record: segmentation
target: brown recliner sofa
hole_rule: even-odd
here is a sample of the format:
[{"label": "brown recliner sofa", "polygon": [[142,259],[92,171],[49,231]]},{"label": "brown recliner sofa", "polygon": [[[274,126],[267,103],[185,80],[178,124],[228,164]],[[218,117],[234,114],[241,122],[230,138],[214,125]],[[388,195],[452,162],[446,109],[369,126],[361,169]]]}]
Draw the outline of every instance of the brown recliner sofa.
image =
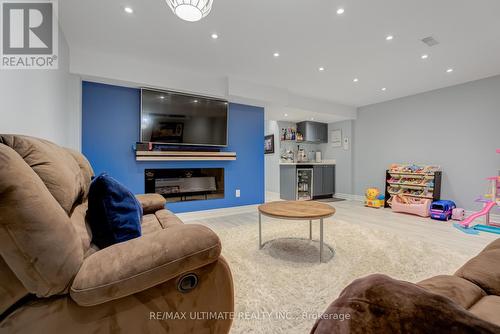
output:
[{"label": "brown recliner sofa", "polygon": [[393,279],[385,275],[375,274],[356,280],[346,287],[337,299],[328,307],[323,316],[316,323],[311,332],[315,334],[374,333],[413,333],[417,334],[438,333],[462,333],[466,334],[479,333],[500,333],[500,239],[497,239],[464,265],[453,275],[439,275],[414,284]]},{"label": "brown recliner sofa", "polygon": [[137,196],[143,207],[142,236],[134,239],[99,250],[91,243],[92,237],[85,219],[88,189],[93,172],[87,160],[81,154],[46,141],[24,136],[0,135],[0,333],[228,333],[231,325],[231,317],[223,315],[234,310],[232,277],[227,263],[221,256],[221,243],[216,234],[205,226],[184,224],[164,207],[166,201],[156,194]]}]

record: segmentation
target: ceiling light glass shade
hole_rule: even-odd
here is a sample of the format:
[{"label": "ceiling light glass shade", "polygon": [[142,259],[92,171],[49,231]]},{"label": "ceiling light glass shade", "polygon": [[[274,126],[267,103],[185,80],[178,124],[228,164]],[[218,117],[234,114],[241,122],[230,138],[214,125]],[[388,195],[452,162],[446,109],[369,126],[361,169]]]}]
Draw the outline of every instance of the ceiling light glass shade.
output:
[{"label": "ceiling light glass shade", "polygon": [[178,17],[186,21],[193,22],[197,21],[201,19],[209,14],[212,8],[213,0],[165,0],[174,13]]}]

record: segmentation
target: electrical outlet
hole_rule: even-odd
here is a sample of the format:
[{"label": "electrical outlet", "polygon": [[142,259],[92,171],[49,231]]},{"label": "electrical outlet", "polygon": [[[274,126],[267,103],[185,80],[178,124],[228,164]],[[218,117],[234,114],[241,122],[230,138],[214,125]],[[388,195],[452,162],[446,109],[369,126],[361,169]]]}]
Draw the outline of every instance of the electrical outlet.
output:
[{"label": "electrical outlet", "polygon": [[236,189],[235,194],[235,195],[238,199],[241,195],[240,189]]}]

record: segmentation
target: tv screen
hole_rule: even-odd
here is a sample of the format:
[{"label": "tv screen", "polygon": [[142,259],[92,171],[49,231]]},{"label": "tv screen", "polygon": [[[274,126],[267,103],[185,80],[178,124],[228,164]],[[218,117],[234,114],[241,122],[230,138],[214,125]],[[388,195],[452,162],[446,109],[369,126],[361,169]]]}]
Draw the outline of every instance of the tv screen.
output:
[{"label": "tv screen", "polygon": [[180,145],[213,146],[227,146],[227,113],[228,105],[226,101],[197,96],[171,92],[165,92],[142,89],[141,135],[141,142],[147,142]]}]

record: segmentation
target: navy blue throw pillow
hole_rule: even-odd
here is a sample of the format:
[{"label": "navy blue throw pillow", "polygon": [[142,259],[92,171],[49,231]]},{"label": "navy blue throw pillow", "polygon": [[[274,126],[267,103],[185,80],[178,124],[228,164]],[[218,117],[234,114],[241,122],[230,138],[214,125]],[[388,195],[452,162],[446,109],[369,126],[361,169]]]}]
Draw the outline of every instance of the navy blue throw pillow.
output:
[{"label": "navy blue throw pillow", "polygon": [[92,242],[100,248],[104,248],[116,243],[126,241],[141,236],[142,207],[134,195],[123,185],[105,173],[103,173],[93,179],[90,186],[88,198],[88,203],[87,220],[90,226],[93,238]]}]

